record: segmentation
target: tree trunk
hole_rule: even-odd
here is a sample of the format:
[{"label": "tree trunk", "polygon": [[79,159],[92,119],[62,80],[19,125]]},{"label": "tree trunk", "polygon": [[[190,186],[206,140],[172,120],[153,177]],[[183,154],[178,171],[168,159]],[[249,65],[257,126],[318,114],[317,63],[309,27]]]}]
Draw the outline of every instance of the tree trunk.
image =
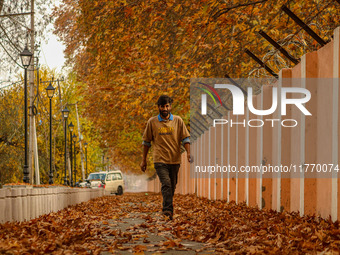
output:
[{"label": "tree trunk", "polygon": [[1,12],[3,7],[4,1],[5,0],[0,0],[0,14]]}]

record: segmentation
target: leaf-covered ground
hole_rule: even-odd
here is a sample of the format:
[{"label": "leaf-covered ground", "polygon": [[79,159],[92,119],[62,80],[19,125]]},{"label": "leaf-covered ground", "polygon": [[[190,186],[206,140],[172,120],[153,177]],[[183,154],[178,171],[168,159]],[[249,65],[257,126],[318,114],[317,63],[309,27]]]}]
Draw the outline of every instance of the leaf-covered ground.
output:
[{"label": "leaf-covered ground", "polygon": [[23,223],[8,223],[0,225],[0,254],[44,254],[48,253],[61,254],[108,254],[115,253],[156,254],[160,253],[171,254],[200,254],[215,253],[258,254],[262,253],[279,254],[339,254],[340,248],[340,229],[339,222],[333,222],[319,218],[309,216],[301,217],[296,213],[278,213],[271,210],[260,210],[241,204],[229,203],[198,198],[192,195],[175,195],[175,213],[172,221],[163,218],[160,213],[161,207],[161,194],[153,194],[137,193],[120,196],[109,196],[96,199]]}]

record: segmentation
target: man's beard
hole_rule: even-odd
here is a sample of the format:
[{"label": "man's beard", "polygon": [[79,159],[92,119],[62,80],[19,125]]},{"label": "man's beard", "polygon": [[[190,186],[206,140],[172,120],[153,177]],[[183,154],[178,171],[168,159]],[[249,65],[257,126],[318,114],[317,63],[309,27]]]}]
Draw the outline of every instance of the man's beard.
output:
[{"label": "man's beard", "polygon": [[170,113],[170,111],[159,111],[161,116],[164,118],[166,118]]}]

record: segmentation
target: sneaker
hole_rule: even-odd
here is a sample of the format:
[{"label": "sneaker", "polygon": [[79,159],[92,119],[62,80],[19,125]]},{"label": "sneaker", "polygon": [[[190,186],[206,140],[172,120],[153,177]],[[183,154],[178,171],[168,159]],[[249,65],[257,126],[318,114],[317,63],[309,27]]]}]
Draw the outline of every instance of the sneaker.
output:
[{"label": "sneaker", "polygon": [[169,220],[173,220],[173,213],[169,211],[165,211],[161,213],[167,218],[169,218]]}]

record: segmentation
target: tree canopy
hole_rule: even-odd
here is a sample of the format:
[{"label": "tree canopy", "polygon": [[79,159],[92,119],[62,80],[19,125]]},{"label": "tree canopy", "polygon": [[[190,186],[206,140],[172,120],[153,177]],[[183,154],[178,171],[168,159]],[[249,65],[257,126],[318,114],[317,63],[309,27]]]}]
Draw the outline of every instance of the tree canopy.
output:
[{"label": "tree canopy", "polygon": [[91,119],[102,135],[104,146],[109,147],[114,160],[121,168],[137,171],[141,156],[141,136],[147,119],[158,112],[155,103],[160,94],[168,94],[174,98],[173,112],[182,116],[189,125],[189,93],[190,77],[223,77],[227,74],[232,77],[265,76],[269,75],[243,52],[247,48],[260,58],[276,72],[283,68],[294,65],[257,33],[261,28],[298,60],[304,53],[321,47],[280,9],[284,4],[289,8],[325,40],[330,40],[334,29],[339,23],[339,4],[335,1],[248,0],[244,1],[202,0],[191,1],[173,0],[166,1],[152,0],[92,0],[63,0],[61,6],[54,10],[54,14],[57,18],[55,24],[55,32],[67,46],[65,52],[79,80],[85,85],[77,89],[83,96],[87,116]]}]

